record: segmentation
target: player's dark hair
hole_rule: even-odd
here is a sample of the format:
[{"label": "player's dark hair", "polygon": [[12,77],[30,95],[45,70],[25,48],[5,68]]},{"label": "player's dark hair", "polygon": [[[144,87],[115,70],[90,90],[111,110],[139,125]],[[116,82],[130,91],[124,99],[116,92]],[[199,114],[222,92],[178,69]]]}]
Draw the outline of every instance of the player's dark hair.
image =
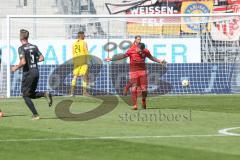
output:
[{"label": "player's dark hair", "polygon": [[21,29],[20,32],[20,40],[28,40],[29,36],[29,31],[25,30],[26,29]]},{"label": "player's dark hair", "polygon": [[84,32],[83,31],[79,31],[78,33],[78,37],[81,37],[79,36],[84,35]]},{"label": "player's dark hair", "polygon": [[138,46],[141,50],[145,49],[145,44],[143,43],[139,43]]},{"label": "player's dark hair", "polygon": [[135,37],[135,41],[137,38],[141,38],[141,36],[140,35],[136,35]]}]

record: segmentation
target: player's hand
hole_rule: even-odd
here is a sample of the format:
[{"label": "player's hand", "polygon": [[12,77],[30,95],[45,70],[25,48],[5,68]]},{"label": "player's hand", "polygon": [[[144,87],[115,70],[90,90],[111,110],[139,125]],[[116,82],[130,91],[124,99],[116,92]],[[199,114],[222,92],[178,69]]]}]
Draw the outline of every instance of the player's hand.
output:
[{"label": "player's hand", "polygon": [[166,60],[162,60],[161,62],[160,60],[160,64],[164,66],[167,64]]},{"label": "player's hand", "polygon": [[11,72],[15,72],[17,70],[17,66],[14,66],[11,68]]},{"label": "player's hand", "polygon": [[104,61],[109,62],[113,59],[110,58],[105,58]]}]

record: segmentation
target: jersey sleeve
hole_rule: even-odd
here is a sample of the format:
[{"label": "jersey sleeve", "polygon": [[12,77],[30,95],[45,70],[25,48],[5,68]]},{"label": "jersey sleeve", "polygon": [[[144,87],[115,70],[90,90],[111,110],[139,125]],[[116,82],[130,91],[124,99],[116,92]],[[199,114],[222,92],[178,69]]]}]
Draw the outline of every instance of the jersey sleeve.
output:
[{"label": "jersey sleeve", "polygon": [[148,49],[144,49],[144,51],[146,55],[146,57],[149,57],[147,58],[152,57],[152,55]]},{"label": "jersey sleeve", "polygon": [[25,53],[22,47],[19,47],[18,50],[19,58],[22,59],[20,58],[25,58]]},{"label": "jersey sleeve", "polygon": [[130,51],[128,50],[124,55],[127,57],[131,56],[130,55]]},{"label": "jersey sleeve", "polygon": [[43,55],[42,54],[39,50],[37,46],[35,46],[37,54],[37,56]]},{"label": "jersey sleeve", "polygon": [[73,43],[72,46],[72,55],[74,58],[75,53],[74,55],[75,51],[74,53],[75,46],[75,43]]},{"label": "jersey sleeve", "polygon": [[131,56],[129,55],[135,51],[135,48],[131,47],[131,49],[130,47],[124,55],[128,57]]},{"label": "jersey sleeve", "polygon": [[84,47],[84,52],[87,54],[89,54],[88,50],[88,46],[86,41],[85,40]]}]

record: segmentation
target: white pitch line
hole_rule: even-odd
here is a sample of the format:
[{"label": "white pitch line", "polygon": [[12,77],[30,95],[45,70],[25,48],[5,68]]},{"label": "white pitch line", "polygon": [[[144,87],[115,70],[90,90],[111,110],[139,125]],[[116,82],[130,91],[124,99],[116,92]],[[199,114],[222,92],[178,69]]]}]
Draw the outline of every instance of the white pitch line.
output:
[{"label": "white pitch line", "polygon": [[240,134],[229,132],[231,130],[239,129],[240,127],[233,127],[231,128],[225,128],[218,131],[218,133],[229,136],[240,136]]},{"label": "white pitch line", "polygon": [[[57,138],[42,138],[24,139],[0,139],[0,142],[15,142],[38,141],[63,141],[76,140],[80,141],[81,140],[110,140],[127,139],[143,139],[150,138],[148,139],[163,138],[181,138],[198,137],[223,137],[230,136],[232,135],[216,134],[210,134],[208,135],[178,135],[160,136],[115,136],[97,137],[75,137]],[[234,136],[236,136],[235,134]]]}]

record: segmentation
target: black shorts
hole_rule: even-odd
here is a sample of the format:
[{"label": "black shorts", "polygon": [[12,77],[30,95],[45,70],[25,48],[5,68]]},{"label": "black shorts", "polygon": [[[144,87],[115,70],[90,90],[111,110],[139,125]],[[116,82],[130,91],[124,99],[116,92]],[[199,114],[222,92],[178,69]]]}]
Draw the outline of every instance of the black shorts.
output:
[{"label": "black shorts", "polygon": [[23,72],[22,80],[21,91],[24,97],[25,96],[30,96],[34,94],[35,94],[35,92],[37,88],[39,78],[39,74],[38,70],[31,70],[27,72]]}]

